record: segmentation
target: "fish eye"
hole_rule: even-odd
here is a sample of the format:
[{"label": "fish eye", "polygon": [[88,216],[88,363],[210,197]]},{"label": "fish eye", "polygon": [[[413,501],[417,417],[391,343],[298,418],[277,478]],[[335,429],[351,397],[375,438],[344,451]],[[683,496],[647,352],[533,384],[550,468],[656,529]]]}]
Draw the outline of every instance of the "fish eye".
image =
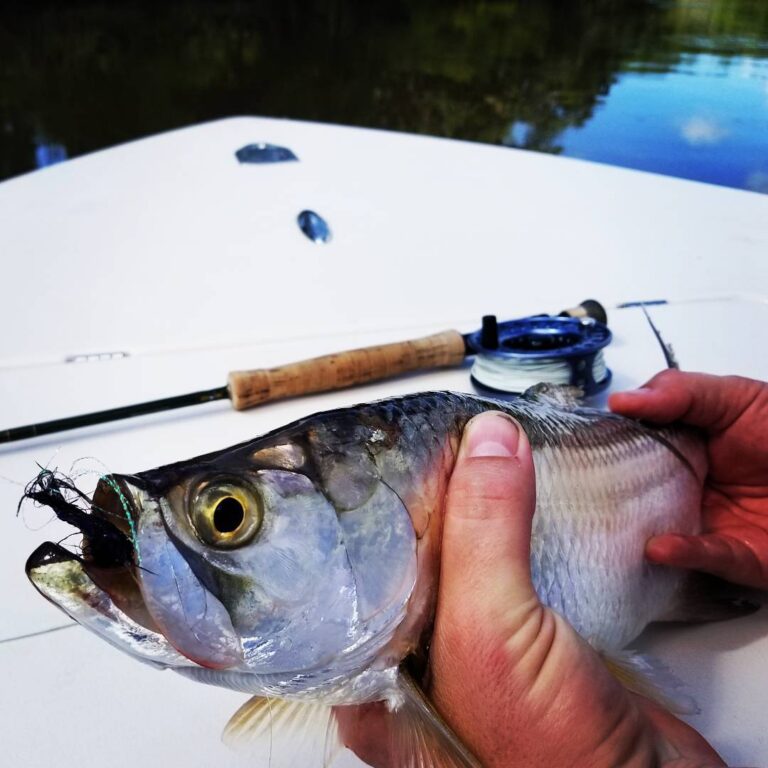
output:
[{"label": "fish eye", "polygon": [[261,500],[257,493],[249,487],[231,481],[207,482],[199,488],[192,499],[191,520],[199,538],[205,543],[220,548],[236,548],[249,542],[257,533],[262,523],[263,511]]}]

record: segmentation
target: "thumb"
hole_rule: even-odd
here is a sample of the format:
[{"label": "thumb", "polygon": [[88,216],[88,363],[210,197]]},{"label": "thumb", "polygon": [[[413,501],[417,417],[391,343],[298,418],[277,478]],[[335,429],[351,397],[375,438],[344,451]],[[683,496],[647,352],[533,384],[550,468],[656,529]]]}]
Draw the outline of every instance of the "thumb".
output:
[{"label": "thumb", "polygon": [[[514,420],[497,411],[472,418],[465,429],[446,497],[437,616],[430,651],[430,663],[433,675],[432,694],[443,715],[448,717],[452,728],[481,754],[483,746],[494,743],[494,733],[477,736],[472,722],[480,710],[466,700],[489,703],[489,696],[507,676],[506,664],[502,664],[502,680],[491,680],[478,673],[486,649],[492,649],[491,657],[511,632],[504,634],[510,622],[496,619],[499,614],[522,604],[539,606],[531,584],[529,560],[531,521],[535,504],[535,485],[530,447],[525,434]],[[343,742],[370,765],[399,766],[407,762],[390,753],[389,717],[380,703],[352,708],[341,707],[336,710]],[[468,689],[474,686],[479,695],[472,699]],[[493,722],[490,717],[479,717],[485,723]]]},{"label": "thumb", "polygon": [[498,411],[474,417],[466,427],[447,494],[443,536],[439,605],[451,609],[450,623],[491,624],[501,629],[518,608],[538,603],[530,577],[530,548],[531,524],[535,506],[535,482],[531,450],[525,433],[513,419]]},{"label": "thumb", "polygon": [[533,590],[530,572],[530,534],[535,505],[535,476],[530,446],[524,432],[514,420],[495,411],[478,416],[467,424],[448,490],[445,509],[438,604],[430,654],[430,694],[439,712],[484,766],[542,765],[526,758],[524,740],[539,727],[531,720],[531,711],[543,712],[538,706],[530,707],[530,692],[551,647],[552,624]]}]

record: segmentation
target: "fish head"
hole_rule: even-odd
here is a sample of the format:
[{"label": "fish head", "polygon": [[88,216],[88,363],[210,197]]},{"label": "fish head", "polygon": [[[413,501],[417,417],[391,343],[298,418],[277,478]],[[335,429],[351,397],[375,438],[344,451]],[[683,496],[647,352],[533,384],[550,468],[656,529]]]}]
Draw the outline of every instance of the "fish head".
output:
[{"label": "fish head", "polygon": [[[324,670],[365,667],[386,644],[403,617],[416,579],[416,541],[410,518],[401,498],[382,479],[364,438],[355,433],[338,439],[344,431],[336,425],[308,423],[210,455],[134,475],[110,475],[100,478],[89,509],[75,523],[83,532],[82,557],[75,562],[45,545],[30,557],[27,574],[43,594],[82,623],[83,605],[94,603],[94,595],[83,589],[83,571],[113,613],[122,614],[168,643],[170,649],[192,665],[288,679]],[[140,641],[127,650],[142,657]],[[80,605],[72,593],[80,590]]]}]

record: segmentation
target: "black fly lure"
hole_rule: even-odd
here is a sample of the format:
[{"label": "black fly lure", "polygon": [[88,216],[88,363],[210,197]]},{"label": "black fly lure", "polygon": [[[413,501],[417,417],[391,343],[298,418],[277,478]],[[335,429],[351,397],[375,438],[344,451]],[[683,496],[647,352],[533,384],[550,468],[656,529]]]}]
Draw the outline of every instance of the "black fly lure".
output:
[{"label": "black fly lure", "polygon": [[71,480],[60,473],[46,469],[41,469],[40,473],[28,484],[20,501],[17,513],[25,499],[30,499],[38,504],[50,507],[60,520],[79,529],[83,536],[83,554],[89,563],[99,567],[111,567],[127,565],[133,563],[133,549],[130,539],[117,527],[101,514],[97,513],[91,499],[78,489]]}]

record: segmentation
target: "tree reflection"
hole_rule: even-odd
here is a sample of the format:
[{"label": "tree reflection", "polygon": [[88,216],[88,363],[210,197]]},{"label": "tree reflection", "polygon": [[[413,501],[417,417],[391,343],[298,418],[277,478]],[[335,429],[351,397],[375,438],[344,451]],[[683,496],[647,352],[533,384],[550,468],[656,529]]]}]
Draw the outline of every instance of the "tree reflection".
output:
[{"label": "tree reflection", "polygon": [[178,126],[236,114],[272,115],[420,132],[556,152],[561,131],[587,121],[618,75],[626,69],[664,70],[677,64],[683,54],[706,51],[724,55],[768,56],[768,4],[758,0],[711,0],[667,2],[602,0],[482,2],[428,0],[357,2],[353,0],[271,0],[267,2],[85,3],[20,3],[0,18],[0,178],[34,168],[36,147],[62,145],[69,157]]}]

